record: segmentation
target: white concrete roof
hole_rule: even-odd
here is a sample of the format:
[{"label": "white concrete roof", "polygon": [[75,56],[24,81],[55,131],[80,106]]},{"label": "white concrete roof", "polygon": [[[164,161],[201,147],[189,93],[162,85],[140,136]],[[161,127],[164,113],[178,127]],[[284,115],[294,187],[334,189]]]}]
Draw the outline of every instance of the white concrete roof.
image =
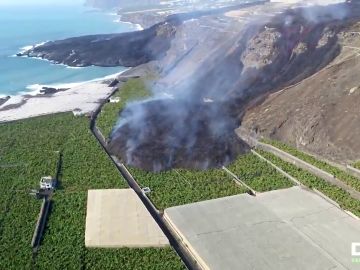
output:
[{"label": "white concrete roof", "polygon": [[85,246],[90,247],[105,247],[109,248],[120,247],[160,247],[168,245],[168,240],[136,194],[132,189],[112,189],[110,190],[89,190],[88,194],[86,224],[85,241]]},{"label": "white concrete roof", "polygon": [[282,270],[297,269],[315,270],[322,269],[359,269],[360,265],[352,262],[351,249],[352,242],[360,242],[360,221],[352,217],[314,193],[297,187],[288,189],[269,192],[255,197],[245,194],[165,209],[165,217],[172,225],[205,269],[219,270],[246,269]]}]

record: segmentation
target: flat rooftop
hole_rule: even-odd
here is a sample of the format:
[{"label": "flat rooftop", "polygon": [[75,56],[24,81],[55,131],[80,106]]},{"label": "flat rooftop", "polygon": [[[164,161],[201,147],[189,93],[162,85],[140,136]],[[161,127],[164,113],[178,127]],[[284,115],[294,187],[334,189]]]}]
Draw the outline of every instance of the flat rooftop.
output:
[{"label": "flat rooftop", "polygon": [[134,191],[131,189],[112,189],[108,190],[89,190],[88,193],[86,222],[85,239],[85,247],[111,248],[130,247],[161,247],[169,245],[168,239],[165,236]]},{"label": "flat rooftop", "polygon": [[359,269],[360,265],[352,262],[351,249],[352,242],[360,242],[360,220],[354,218],[313,192],[297,187],[263,193],[255,197],[245,194],[169,208],[165,210],[165,218],[174,228],[204,269],[220,270],[243,269],[272,269],[276,270],[301,269]]}]

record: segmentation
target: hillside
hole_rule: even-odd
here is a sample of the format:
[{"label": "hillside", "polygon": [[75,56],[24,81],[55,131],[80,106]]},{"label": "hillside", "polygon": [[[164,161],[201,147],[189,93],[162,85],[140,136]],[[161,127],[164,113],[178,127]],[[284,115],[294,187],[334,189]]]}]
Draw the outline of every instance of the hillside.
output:
[{"label": "hillside", "polygon": [[307,151],[333,160],[349,162],[360,158],[360,143],[358,139],[360,135],[360,80],[358,73],[360,66],[360,24],[358,23],[337,34],[341,45],[341,52],[329,66],[309,78],[270,96],[260,105],[248,111],[243,122],[243,126],[254,133],[289,143]]},{"label": "hillside", "polygon": [[[302,81],[314,75],[332,63],[340,54],[343,42],[339,37],[345,33],[354,20],[358,20],[359,6],[351,7],[353,14],[348,6],[338,5],[338,9],[346,8],[349,17],[340,19],[331,15],[331,9],[324,8],[312,9],[318,15],[316,23],[305,17],[302,9],[287,11],[280,15],[268,18],[269,22],[259,21],[255,15],[250,25],[237,20],[246,12],[258,14],[272,7],[275,11],[279,6],[264,5],[265,7],[251,7],[237,11],[230,11],[220,18],[213,16],[203,17],[194,21],[188,21],[176,27],[176,31],[169,50],[158,62],[160,78],[152,89],[156,94],[166,93],[172,95],[176,100],[147,102],[127,108],[122,115],[126,119],[120,123],[114,133],[110,146],[112,151],[128,163],[143,168],[152,168],[155,163],[157,168],[180,167],[192,167],[217,166],[226,163],[234,157],[234,151],[242,152],[243,148],[239,150],[235,147],[238,143],[231,138],[232,131],[242,123],[242,119],[247,107],[262,100],[267,94]],[[327,99],[325,103],[330,103],[332,99]],[[291,17],[292,23],[286,22]]]},{"label": "hillside", "polygon": [[[356,99],[345,95],[357,95],[355,73],[346,71],[357,62],[340,62],[345,58],[357,55],[356,43],[357,23],[360,19],[360,5],[356,3],[346,3],[328,6],[288,8],[285,4],[264,3],[215,9],[210,12],[192,12],[169,16],[166,20],[143,31],[124,34],[81,37],[47,43],[25,53],[29,56],[42,58],[75,66],[98,65],[112,66],[121,65],[137,67],[127,73],[136,73],[148,68],[158,75],[152,86],[154,100],[132,104],[125,109],[122,116],[123,120],[114,130],[110,145],[111,151],[126,162],[143,168],[196,167],[215,167],[229,162],[239,153],[246,151],[246,147],[234,137],[234,130],[240,126],[282,140],[316,146],[312,150],[324,155],[331,155],[338,151],[337,157],[356,159],[352,141],[360,133],[341,119],[356,123]],[[248,108],[261,103],[268,95],[292,85],[298,85],[296,98],[290,94],[280,94],[288,97],[271,111],[263,113],[266,102],[246,114]],[[330,74],[321,79],[315,76],[333,71],[328,66],[338,63],[340,73],[332,74],[337,81],[327,81]],[[333,89],[343,89],[345,93],[331,92],[326,89],[341,83]],[[345,118],[341,113],[347,105],[349,113]],[[332,134],[328,128],[333,126],[339,131]],[[286,120],[296,115],[300,120]],[[319,143],[310,144],[316,137]],[[350,77],[341,80],[342,75]],[[287,90],[281,93],[294,93]],[[304,90],[306,83],[308,90]]]}]

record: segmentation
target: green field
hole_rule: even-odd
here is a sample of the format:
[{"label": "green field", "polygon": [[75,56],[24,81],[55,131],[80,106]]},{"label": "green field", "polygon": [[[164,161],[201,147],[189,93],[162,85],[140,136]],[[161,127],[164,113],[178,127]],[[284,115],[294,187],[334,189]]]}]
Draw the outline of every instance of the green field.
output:
[{"label": "green field", "polygon": [[[149,187],[151,190],[149,197],[158,209],[164,209],[169,207],[191,203],[244,193],[248,191],[245,187],[238,185],[223,169],[215,169],[204,171],[177,169],[157,173],[153,172],[147,172],[136,168],[128,167],[129,170],[141,187]],[[228,168],[253,189],[260,192],[292,187],[292,182],[278,172],[267,163],[252,154],[247,154],[240,157],[229,166]]]},{"label": "green field", "polygon": [[267,159],[285,171],[306,186],[310,188],[314,188],[318,190],[339,204],[342,208],[350,211],[356,215],[360,217],[360,201],[355,199],[351,197],[349,193],[338,187],[329,183],[322,179],[313,175],[308,172],[304,170],[299,168],[292,164],[284,161],[278,157],[271,153],[260,150],[255,150],[260,154]]},{"label": "green field", "polygon": [[333,166],[326,162],[320,160],[310,155],[300,151],[293,147],[287,145],[281,142],[265,139],[267,140],[262,140],[263,142],[274,146],[290,154],[323,170],[333,175],[337,178],[355,189],[355,190],[360,191],[360,179],[357,178],[334,166]]},{"label": "green field", "polygon": [[[0,190],[1,194],[0,227],[0,269],[101,269],[100,265],[104,265],[104,269],[169,269],[157,267],[166,264],[163,260],[170,259],[174,269],[183,269],[183,264],[172,249],[141,249],[132,251],[127,249],[110,250],[100,250],[86,249],[84,245],[84,238],[87,189],[126,188],[126,183],[89,130],[89,121],[86,117],[76,118],[70,113],[63,113],[54,115],[34,118],[0,125]],[[28,194],[31,188],[37,188],[40,178],[47,175],[54,175],[58,154],[54,151],[62,151],[63,159],[59,189],[54,193],[52,209],[42,244],[37,256],[33,259],[30,243],[38,214],[40,209],[40,202]],[[141,264],[144,257],[150,262],[147,268],[141,268]],[[125,266],[119,265],[125,262]]]},{"label": "green field", "polygon": [[111,270],[127,269],[142,270],[186,270],[180,259],[171,248],[152,249],[148,249],[118,249],[102,250],[96,249],[88,250],[86,255],[85,262],[86,269],[97,270],[104,270],[102,269]]},{"label": "green field", "polygon": [[97,126],[105,137],[109,137],[112,130],[115,125],[121,111],[125,108],[126,104],[132,101],[139,100],[150,96],[151,94],[146,84],[145,79],[138,78],[136,79],[130,79],[125,83],[121,86],[120,90],[116,92],[113,96],[116,97],[120,97],[120,103],[108,103],[103,106],[102,110],[97,119]]},{"label": "green field", "polygon": [[16,137],[2,132],[5,131],[0,127],[1,136],[0,141],[1,156],[0,161],[0,247],[0,269],[11,269],[13,265],[24,266],[25,268],[30,267],[31,261],[31,251],[30,244],[36,221],[40,208],[41,201],[37,200],[29,195],[30,189],[38,187],[40,178],[48,175],[55,176],[56,172],[56,167],[59,155],[53,151],[35,151],[38,149],[32,149],[34,155],[25,155],[21,151],[11,152],[11,144],[16,145],[17,143]]},{"label": "green field", "polygon": [[355,168],[360,169],[360,161],[356,162],[352,165],[355,167]]},{"label": "green field", "polygon": [[294,185],[291,181],[281,174],[270,165],[255,155],[251,153],[241,156],[235,161],[227,167],[230,171],[234,173],[238,178],[244,182],[249,186],[256,191],[261,192],[269,191],[279,189],[288,188]]},{"label": "green field", "polygon": [[150,187],[151,191],[149,197],[158,209],[164,209],[169,207],[222,197],[234,195],[245,192],[248,190],[234,182],[224,170],[217,169],[202,171],[175,169],[158,173],[148,172],[138,169],[129,167],[129,170],[141,187]]}]

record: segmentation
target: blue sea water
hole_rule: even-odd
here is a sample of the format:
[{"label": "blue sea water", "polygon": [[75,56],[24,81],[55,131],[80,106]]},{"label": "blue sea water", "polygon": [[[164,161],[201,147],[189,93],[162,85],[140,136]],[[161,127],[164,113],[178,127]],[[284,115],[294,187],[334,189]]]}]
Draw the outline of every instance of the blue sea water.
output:
[{"label": "blue sea water", "polygon": [[125,68],[119,67],[111,67],[109,68],[92,66],[83,68],[70,68],[63,65],[55,65],[47,61],[22,57],[13,57],[23,47],[40,43],[51,40],[62,39],[70,37],[91,34],[123,32],[135,30],[135,26],[130,24],[115,22],[118,18],[116,15],[106,14],[99,11],[89,10],[79,4],[72,6],[46,6],[42,5],[36,6],[0,6],[0,96],[9,95],[14,95],[26,91],[34,90],[37,85],[55,85],[81,82],[103,77],[115,73],[121,72]]}]

